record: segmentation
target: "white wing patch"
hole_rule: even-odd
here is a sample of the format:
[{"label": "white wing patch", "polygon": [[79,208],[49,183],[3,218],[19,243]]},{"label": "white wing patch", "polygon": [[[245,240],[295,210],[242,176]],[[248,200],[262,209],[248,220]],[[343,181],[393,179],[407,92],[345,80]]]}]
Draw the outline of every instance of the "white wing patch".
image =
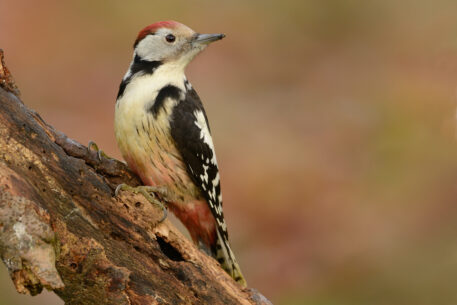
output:
[{"label": "white wing patch", "polygon": [[[200,137],[203,142],[208,145],[212,152],[212,158],[210,159],[208,158],[204,159],[203,155],[201,155],[202,160],[207,164],[212,164],[217,167],[217,162],[213,143],[211,135],[207,125],[206,120],[204,114],[201,110],[195,110],[194,114],[196,118],[195,124],[200,130]],[[208,190],[207,191],[210,198],[209,203],[211,207],[215,210],[218,215],[222,215],[222,194],[217,194],[216,189],[220,182],[220,177],[218,172],[212,182],[211,180],[212,189]],[[207,171],[209,167],[203,164],[204,174],[200,176],[201,180],[208,183],[208,175]],[[225,222],[218,219],[218,224],[224,228],[226,227]],[[219,202],[219,204],[214,204],[215,202]],[[204,188],[205,192],[207,190]]]},{"label": "white wing patch", "polygon": [[[213,159],[209,160],[213,165],[217,165],[217,159],[216,161],[215,151],[211,135],[209,131],[208,127],[206,123],[205,117],[202,111],[198,110],[197,109],[194,113],[194,114],[197,120],[195,122],[196,126],[200,129],[200,138],[209,146],[213,153],[211,158]],[[203,154],[202,156],[202,161],[203,159]]]}]

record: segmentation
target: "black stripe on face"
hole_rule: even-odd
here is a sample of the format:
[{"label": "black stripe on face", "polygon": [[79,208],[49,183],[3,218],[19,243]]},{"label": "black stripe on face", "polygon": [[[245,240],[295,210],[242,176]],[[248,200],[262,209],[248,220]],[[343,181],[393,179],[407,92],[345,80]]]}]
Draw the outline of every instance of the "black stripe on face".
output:
[{"label": "black stripe on face", "polygon": [[119,87],[117,98],[118,99],[122,96],[127,86],[130,82],[133,77],[139,73],[143,75],[148,74],[153,74],[154,72],[162,63],[161,61],[150,61],[144,60],[139,56],[137,55],[136,54],[132,64],[130,68],[130,73],[128,77],[123,80],[122,81]]},{"label": "black stripe on face", "polygon": [[169,98],[179,101],[179,100],[181,96],[181,89],[175,86],[171,85],[167,85],[161,89],[157,95],[153,104],[149,109],[149,113],[150,111],[154,116],[156,118],[159,112],[163,107],[166,99]]},{"label": "black stripe on face", "polygon": [[139,56],[137,55],[136,54],[132,65],[130,69],[131,73],[132,76],[140,72],[142,72],[145,74],[151,74],[163,63],[160,61],[148,61],[143,59]]},{"label": "black stripe on face", "polygon": [[118,96],[117,94],[117,99],[119,99],[123,94],[127,85],[129,82],[131,78],[130,77],[128,78],[127,79],[122,81],[119,87]]}]

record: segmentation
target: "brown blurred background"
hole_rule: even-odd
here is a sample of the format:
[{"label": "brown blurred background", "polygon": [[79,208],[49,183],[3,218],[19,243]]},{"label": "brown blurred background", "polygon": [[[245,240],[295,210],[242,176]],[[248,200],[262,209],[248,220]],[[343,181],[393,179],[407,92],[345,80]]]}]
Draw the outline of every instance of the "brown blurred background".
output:
[{"label": "brown blurred background", "polygon": [[[234,250],[251,287],[257,288],[276,304],[365,305],[445,305],[457,303],[457,147],[455,135],[455,118],[457,99],[457,1],[434,1],[343,1],[202,1],[45,1],[0,0],[0,46],[22,92],[24,102],[55,127],[81,143],[95,140],[109,155],[120,158],[113,135],[113,114],[118,85],[130,62],[133,40],[142,27],[159,20],[175,19],[200,32],[224,32],[228,38],[211,46],[188,67],[188,77],[202,98],[209,116],[221,170],[226,216]],[[17,295],[2,263],[0,264],[0,304],[63,304],[61,300],[47,292],[36,298]]]}]

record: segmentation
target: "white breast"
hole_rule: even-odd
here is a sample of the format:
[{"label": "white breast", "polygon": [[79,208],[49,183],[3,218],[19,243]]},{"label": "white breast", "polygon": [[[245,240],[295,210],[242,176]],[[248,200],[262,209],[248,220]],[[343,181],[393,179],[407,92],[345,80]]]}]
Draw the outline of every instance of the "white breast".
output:
[{"label": "white breast", "polygon": [[[176,86],[185,92],[184,73],[177,73],[175,69],[171,69],[166,66],[161,66],[151,75],[137,76],[132,79],[125,89],[124,93],[117,102],[115,112],[115,133],[119,148],[124,158],[132,169],[140,176],[144,184],[151,185],[163,185],[182,190],[186,189],[191,185],[184,165],[171,137],[168,114],[171,114],[175,101],[171,99],[165,99],[163,106],[166,111],[160,111],[156,117],[148,111],[152,106],[160,90],[167,85]],[[186,185],[186,187],[173,185],[177,181]],[[194,189],[184,192],[190,194],[195,193]]]},{"label": "white breast", "polygon": [[[122,96],[117,100],[115,112],[115,128],[116,138],[120,146],[125,141],[129,141],[129,137],[135,136],[137,124],[144,120],[146,115],[148,115],[147,111],[153,104],[160,89],[168,85],[176,86],[184,91],[185,87],[184,83],[185,77],[183,70],[178,67],[168,64],[164,64],[158,67],[152,75],[142,75],[134,76],[126,87]],[[164,105],[167,109],[173,107],[173,101],[166,101]],[[161,118],[159,124],[168,125],[168,120]],[[165,129],[167,126],[163,126]]]}]

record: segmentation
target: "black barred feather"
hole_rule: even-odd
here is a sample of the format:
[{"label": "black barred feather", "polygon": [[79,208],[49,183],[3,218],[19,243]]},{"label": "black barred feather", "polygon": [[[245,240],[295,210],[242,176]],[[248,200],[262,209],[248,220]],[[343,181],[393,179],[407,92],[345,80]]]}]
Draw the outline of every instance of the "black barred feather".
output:
[{"label": "black barred feather", "polygon": [[[187,167],[188,174],[200,189],[204,197],[208,201],[213,216],[221,223],[225,224],[223,212],[216,209],[217,206],[222,206],[222,202],[219,199],[221,194],[220,181],[213,185],[213,182],[219,175],[218,167],[213,149],[202,137],[202,129],[196,124],[197,120],[196,113],[202,113],[204,120],[209,132],[210,129],[207,117],[201,101],[199,97],[194,89],[189,89],[185,95],[185,100],[177,104],[173,111],[171,119],[170,128],[172,137],[176,143],[179,150]],[[226,239],[228,235],[226,228],[220,228],[221,232]]]},{"label": "black barred feather", "polygon": [[195,90],[187,82],[185,85],[187,89],[184,100],[178,103],[173,110],[170,125],[171,134],[182,157],[184,162],[187,166],[187,170],[194,183],[198,186],[209,205],[212,214],[216,220],[217,236],[216,245],[210,245],[211,249],[212,255],[231,276],[240,283],[245,284],[245,281],[242,275],[233,253],[230,248],[227,229],[222,209],[222,201],[219,172],[211,137],[209,123],[201,101]]}]

